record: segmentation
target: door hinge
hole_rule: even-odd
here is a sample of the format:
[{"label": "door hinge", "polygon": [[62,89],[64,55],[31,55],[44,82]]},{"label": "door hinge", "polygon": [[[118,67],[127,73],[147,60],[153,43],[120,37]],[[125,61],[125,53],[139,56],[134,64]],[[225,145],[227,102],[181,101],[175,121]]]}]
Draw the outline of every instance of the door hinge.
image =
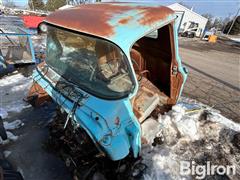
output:
[{"label": "door hinge", "polygon": [[178,71],[178,67],[177,66],[173,66],[172,70],[172,74],[175,75],[177,75]]}]

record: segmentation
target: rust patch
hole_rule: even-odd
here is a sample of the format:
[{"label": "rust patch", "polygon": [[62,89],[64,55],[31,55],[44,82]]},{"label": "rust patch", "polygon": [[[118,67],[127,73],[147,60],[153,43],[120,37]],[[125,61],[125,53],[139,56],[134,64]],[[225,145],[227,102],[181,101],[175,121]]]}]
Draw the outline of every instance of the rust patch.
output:
[{"label": "rust patch", "polygon": [[145,25],[149,25],[154,23],[162,19],[166,18],[169,14],[173,14],[174,13],[173,10],[170,9],[162,6],[158,7],[146,8],[139,8],[142,10],[141,14],[143,14],[143,19],[142,17],[139,21],[140,24]]},{"label": "rust patch", "polygon": [[110,19],[116,14],[124,13],[126,11],[133,9],[132,7],[128,6],[120,6],[109,4],[89,4],[85,5],[80,5],[79,7],[67,9],[66,10],[58,11],[48,16],[46,20],[47,22],[62,26],[66,28],[72,29],[74,30],[81,31],[102,36],[110,36],[114,34],[114,27],[109,24]]},{"label": "rust patch", "polygon": [[131,17],[126,17],[128,18],[124,18],[120,20],[119,21],[120,24],[126,24],[133,18]]},{"label": "rust patch", "polygon": [[[123,14],[128,11],[133,10],[137,10],[140,14],[143,13],[145,17],[139,22],[142,24],[150,24],[160,20],[160,18],[165,17],[169,13],[174,12],[165,7],[150,7],[152,6],[147,7],[138,5],[134,6],[131,6],[127,4],[119,3],[97,3],[95,4],[89,4],[81,5],[77,7],[64,10],[57,11],[51,14],[46,18],[46,22],[66,28],[91,34],[100,36],[107,37],[114,35],[114,27],[109,23],[113,16],[116,16],[120,14]],[[128,17],[124,17],[118,22],[121,24],[128,24],[130,19],[128,15]]]},{"label": "rust patch", "polygon": [[[64,12],[58,11],[51,16],[51,15],[47,18],[47,22],[64,27],[68,29],[76,30],[77,31],[88,32],[92,34],[98,34],[104,36],[109,36],[113,34],[114,34],[113,27],[110,26],[107,22],[110,18],[110,16],[97,11],[93,14],[94,13],[88,13],[89,12],[87,9],[81,8],[81,10],[79,9],[66,10],[62,11]],[[85,18],[87,13],[87,18]]]},{"label": "rust patch", "polygon": [[157,106],[159,103],[159,101],[163,101],[165,102],[167,98],[162,97],[165,95],[163,93],[159,91],[159,89],[146,78],[144,77],[143,76],[141,82],[140,80],[139,89],[137,93],[137,94],[132,101],[133,109],[135,115],[140,123],[142,123],[152,112]]},{"label": "rust patch", "polygon": [[53,101],[52,100],[51,98],[47,93],[40,85],[35,82],[34,82],[32,86],[29,91],[28,95],[25,100],[25,101],[29,102],[32,106],[37,107],[38,107],[47,102]]}]

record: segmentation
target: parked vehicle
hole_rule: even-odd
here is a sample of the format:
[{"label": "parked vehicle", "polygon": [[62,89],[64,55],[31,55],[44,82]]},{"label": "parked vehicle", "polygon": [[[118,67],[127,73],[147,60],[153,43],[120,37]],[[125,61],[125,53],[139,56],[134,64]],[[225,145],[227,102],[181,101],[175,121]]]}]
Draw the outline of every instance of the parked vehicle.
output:
[{"label": "parked vehicle", "polygon": [[25,15],[21,16],[22,19],[26,28],[32,29],[36,29],[40,32],[41,31],[46,31],[45,29],[46,27],[44,23],[43,24],[43,20],[47,17],[44,15],[45,16],[41,15],[43,16],[31,15]]},{"label": "parked vehicle", "polygon": [[[142,136],[141,127],[149,116],[155,111],[162,112],[176,103],[181,94],[187,75],[187,71],[182,65],[178,50],[177,30],[174,25],[176,17],[171,9],[154,4],[144,5],[129,3],[98,3],[81,5],[77,7],[55,12],[49,15],[45,20],[48,29],[47,36],[47,45],[46,62],[39,64],[33,75],[34,83],[30,91],[28,99],[35,100],[35,104],[40,104],[45,101],[47,96],[51,97],[67,115],[63,123],[56,126],[69,132],[64,134],[75,134],[74,139],[79,134],[79,138],[74,144],[81,147],[85,138],[80,138],[80,133],[85,133],[93,143],[97,150],[112,160],[121,160],[131,153],[135,158],[140,154],[141,144],[146,142],[146,138]],[[90,152],[85,149],[77,154]],[[75,163],[78,156],[71,156]]]},{"label": "parked vehicle", "polygon": [[200,37],[202,33],[202,29],[198,27],[200,26],[198,25],[200,24],[190,21],[184,24],[184,28],[181,33],[180,33],[182,37],[190,37],[188,38]]}]

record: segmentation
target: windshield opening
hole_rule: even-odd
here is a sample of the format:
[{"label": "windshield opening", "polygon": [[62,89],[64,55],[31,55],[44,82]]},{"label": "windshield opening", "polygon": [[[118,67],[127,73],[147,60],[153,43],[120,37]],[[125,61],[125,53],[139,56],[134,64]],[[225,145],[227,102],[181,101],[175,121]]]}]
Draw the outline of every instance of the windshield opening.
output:
[{"label": "windshield opening", "polygon": [[64,30],[51,26],[48,27],[47,46],[47,54],[46,63],[54,70],[65,79],[73,83],[89,93],[101,98],[114,99],[125,97],[131,92],[134,86],[133,80],[130,68],[129,68],[126,57],[119,47],[105,40]]}]

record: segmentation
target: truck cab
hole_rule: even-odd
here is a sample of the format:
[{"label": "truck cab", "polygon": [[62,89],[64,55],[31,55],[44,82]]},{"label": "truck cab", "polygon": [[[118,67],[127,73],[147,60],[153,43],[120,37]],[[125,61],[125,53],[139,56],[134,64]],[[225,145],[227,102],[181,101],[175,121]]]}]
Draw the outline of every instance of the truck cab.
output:
[{"label": "truck cab", "polygon": [[[187,75],[187,70],[182,66],[178,51],[177,27],[175,27],[176,16],[172,10],[157,4],[109,3],[98,3],[84,5],[54,12],[45,19],[47,26],[47,44],[46,61],[38,65],[33,74],[34,83],[29,96],[36,95],[40,98],[47,99],[45,95],[49,97],[59,105],[65,112],[67,116],[62,126],[64,129],[71,128],[73,133],[77,129],[86,132],[97,149],[112,160],[121,160],[131,153],[135,158],[139,155],[142,143],[146,143],[141,128],[154,111],[161,113],[176,103],[181,94]],[[42,93],[35,92],[36,86]]]}]

